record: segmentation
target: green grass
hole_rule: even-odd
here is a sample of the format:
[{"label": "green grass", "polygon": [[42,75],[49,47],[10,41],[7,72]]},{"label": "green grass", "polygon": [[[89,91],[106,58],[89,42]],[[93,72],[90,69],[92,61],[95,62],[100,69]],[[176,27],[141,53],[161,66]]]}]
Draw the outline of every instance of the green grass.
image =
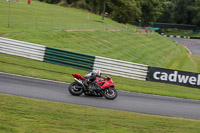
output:
[{"label": "green grass", "polygon": [[175,133],[179,132],[184,133],[196,133],[200,131],[200,121],[195,120],[191,120],[180,118],[173,118],[141,114],[122,111],[120,111],[90,107],[73,105],[61,103],[44,101],[25,98],[0,94],[0,123],[0,133],[9,133],[13,132],[18,133],[26,132],[49,133],[56,133],[54,132],[63,133],[74,133],[78,132],[85,133],[106,133],[127,133],[131,132],[140,133],[144,132],[155,133],[161,132],[164,133]]},{"label": "green grass", "polygon": [[[100,30],[107,29],[120,29],[125,25],[121,25],[109,19],[105,18],[105,21],[102,21],[100,16],[90,13],[90,17],[89,20],[87,16],[88,12],[86,11],[81,11],[77,9],[71,8],[65,8],[60,6],[49,4],[43,3],[36,0],[32,0],[30,5],[28,5],[26,0],[19,0],[19,2],[10,2],[10,8],[9,7],[9,3],[5,0],[0,0],[0,33],[17,32],[36,31],[34,30],[47,31],[63,30],[80,29],[102,29]],[[10,28],[8,28],[8,21],[9,19]],[[10,9],[10,13],[9,12]]]}]

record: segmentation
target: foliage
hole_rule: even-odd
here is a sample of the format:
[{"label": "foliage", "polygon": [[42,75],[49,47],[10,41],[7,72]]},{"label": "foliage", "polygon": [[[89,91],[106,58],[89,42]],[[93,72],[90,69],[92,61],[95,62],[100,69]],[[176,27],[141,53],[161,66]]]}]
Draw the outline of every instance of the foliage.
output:
[{"label": "foliage", "polygon": [[135,1],[131,0],[126,0],[126,2],[123,0],[110,0],[108,3],[109,8],[111,9],[111,13],[110,17],[114,20],[116,20],[116,21],[121,23],[125,23],[129,22],[129,23],[135,20],[139,20],[140,15],[141,17],[141,12],[139,8],[137,6]]},{"label": "foliage", "polygon": [[162,22],[171,22],[179,24],[189,24],[196,25],[200,26],[200,0],[170,0],[167,2],[165,0],[166,6],[165,4],[164,10],[161,16],[157,21]]},{"label": "foliage", "polygon": [[173,14],[172,13],[172,9],[174,8],[174,4],[171,2],[163,2],[162,4],[163,10],[162,14],[157,18],[157,22],[166,23],[172,23],[173,22],[172,18]]},{"label": "foliage", "polygon": [[142,20],[143,23],[147,25],[151,22],[177,23],[178,24],[188,24],[199,25],[200,27],[200,0],[38,0],[40,1],[44,1],[51,4],[58,3],[62,1],[64,1],[65,5],[66,5],[78,8],[86,9],[94,13],[99,14],[104,16],[105,11],[111,19],[121,23],[129,23],[133,21],[137,21]]},{"label": "foliage", "polygon": [[138,2],[140,6],[142,13],[141,18],[144,24],[148,24],[148,22],[154,22],[158,17],[159,16],[163,13],[161,13],[162,11],[162,7],[160,2],[158,1],[160,0],[141,0],[143,1],[138,0]]}]

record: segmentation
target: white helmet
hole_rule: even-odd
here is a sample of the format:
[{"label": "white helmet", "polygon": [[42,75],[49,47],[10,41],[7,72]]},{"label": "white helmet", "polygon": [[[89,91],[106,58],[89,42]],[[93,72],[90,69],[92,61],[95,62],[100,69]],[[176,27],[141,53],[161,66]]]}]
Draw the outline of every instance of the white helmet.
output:
[{"label": "white helmet", "polygon": [[93,72],[99,75],[101,75],[101,70],[94,70]]}]

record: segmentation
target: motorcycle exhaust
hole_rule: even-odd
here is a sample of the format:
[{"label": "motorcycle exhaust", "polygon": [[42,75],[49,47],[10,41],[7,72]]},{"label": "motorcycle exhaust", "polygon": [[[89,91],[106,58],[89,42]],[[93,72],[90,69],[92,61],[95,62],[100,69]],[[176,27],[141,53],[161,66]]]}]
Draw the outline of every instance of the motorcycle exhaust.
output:
[{"label": "motorcycle exhaust", "polygon": [[86,88],[82,82],[76,78],[73,79],[80,84],[85,88]]}]

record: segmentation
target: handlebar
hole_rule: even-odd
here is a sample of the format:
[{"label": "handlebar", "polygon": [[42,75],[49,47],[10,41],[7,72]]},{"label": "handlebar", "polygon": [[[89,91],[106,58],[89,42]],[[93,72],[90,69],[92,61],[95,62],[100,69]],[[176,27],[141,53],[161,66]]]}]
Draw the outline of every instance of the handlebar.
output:
[{"label": "handlebar", "polygon": [[106,76],[107,77],[101,77],[105,80],[110,80],[110,77]]}]

